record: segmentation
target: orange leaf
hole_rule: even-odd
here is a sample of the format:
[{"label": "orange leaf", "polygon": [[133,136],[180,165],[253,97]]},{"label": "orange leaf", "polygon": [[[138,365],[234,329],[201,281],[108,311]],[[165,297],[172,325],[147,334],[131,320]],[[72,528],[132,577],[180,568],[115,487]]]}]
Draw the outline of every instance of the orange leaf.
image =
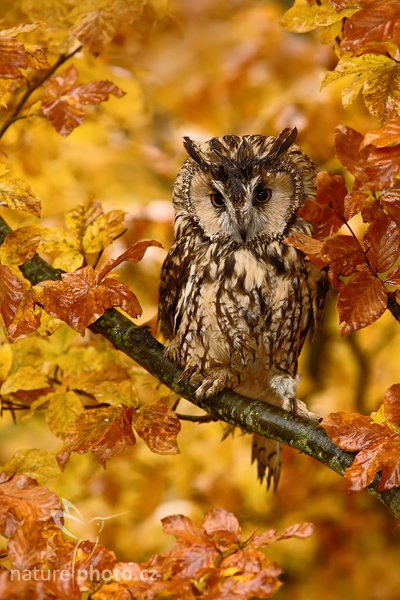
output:
[{"label": "orange leaf", "polygon": [[398,227],[400,227],[400,191],[395,189],[385,192],[380,198],[380,202],[383,207],[394,221],[396,222]]},{"label": "orange leaf", "polygon": [[319,172],[317,175],[317,196],[316,200],[308,200],[304,206],[297,212],[301,217],[313,224],[313,236],[319,239],[327,237],[338,231],[343,224],[344,202],[344,198],[347,192],[342,176],[338,175],[333,175],[326,172]]},{"label": "orange leaf", "polygon": [[199,544],[203,545],[209,543],[209,542],[203,530],[189,518],[183,515],[173,515],[165,517],[161,520],[163,529],[166,534],[174,536],[179,541],[189,545],[192,544]]},{"label": "orange leaf", "polygon": [[24,77],[19,68],[25,69],[29,66],[28,55],[24,45],[20,42],[12,38],[0,37],[0,78],[7,79],[18,79]]},{"label": "orange leaf", "polygon": [[389,146],[400,144],[400,117],[395,117],[386,123],[382,128],[368,132],[364,137],[360,147],[362,149],[369,145],[373,145],[379,148]]},{"label": "orange leaf", "polygon": [[369,50],[371,44],[393,39],[400,46],[400,8],[398,0],[362,0],[363,8],[345,21],[342,41],[340,45],[341,50],[355,54],[360,54]]},{"label": "orange leaf", "polygon": [[386,309],[387,305],[387,293],[385,287],[381,281],[367,270],[361,267],[359,271],[353,275],[347,284],[342,284],[338,287],[339,293],[337,306],[341,325],[341,334],[346,335],[351,332],[367,326],[380,317]]},{"label": "orange leaf", "polygon": [[65,431],[64,446],[56,458],[63,469],[69,459],[72,452],[81,453],[93,452],[103,467],[107,461],[135,443],[135,437],[131,425],[133,408],[109,406],[111,407],[90,410],[78,415],[73,425]]},{"label": "orange leaf", "polygon": [[400,384],[394,384],[384,393],[384,412],[386,418],[400,428]]},{"label": "orange leaf", "polygon": [[142,260],[147,249],[152,246],[159,247],[163,247],[160,243],[154,240],[143,240],[135,243],[126,250],[125,252],[115,259],[108,260],[98,274],[98,278],[99,282],[112,270],[120,264],[125,261],[136,263]]},{"label": "orange leaf", "polygon": [[363,138],[361,134],[349,127],[341,125],[336,128],[335,137],[335,143],[336,153],[339,159],[346,168],[355,176],[355,180],[353,190],[368,189],[379,191],[392,186],[396,184],[396,179],[400,170],[400,146],[381,148],[377,148],[370,146],[360,149]]},{"label": "orange leaf", "polygon": [[75,85],[77,81],[78,73],[74,66],[71,66],[50,79],[46,84],[46,96],[42,103],[42,110],[44,114],[50,121],[56,130],[63,136],[67,136],[78,126],[82,123],[85,115],[82,105],[89,104],[98,104],[109,99],[110,94],[120,97],[126,94],[120,88],[111,82],[107,81],[96,81],[78,86]]},{"label": "orange leaf", "polygon": [[365,262],[365,256],[359,243],[356,239],[351,236],[343,235],[337,235],[326,240],[323,245],[321,253],[325,263],[330,266],[329,275],[336,283],[339,276],[349,276],[355,271],[357,266]]},{"label": "orange leaf", "polygon": [[31,287],[29,283],[7,266],[0,265],[0,314],[3,320],[7,334],[10,340],[13,341],[22,335],[28,334],[36,330],[40,325],[40,313],[35,311],[34,301]]},{"label": "orange leaf", "polygon": [[360,491],[373,482],[378,472],[382,470],[382,476],[378,486],[379,491],[385,490],[400,486],[400,436],[394,432],[388,425],[375,423],[369,417],[354,413],[339,412],[331,414],[323,420],[321,424],[332,441],[341,448],[348,451],[359,451],[353,463],[345,472],[345,477],[349,491],[356,492]]},{"label": "orange leaf", "polygon": [[398,266],[389,273],[387,275],[385,279],[385,283],[395,286],[400,286],[400,266]]},{"label": "orange leaf", "polygon": [[376,272],[381,273],[388,271],[394,264],[400,254],[400,230],[397,224],[388,216],[383,213],[378,219],[372,221],[367,230],[364,236],[364,246],[366,246],[368,258]]},{"label": "orange leaf", "polygon": [[62,281],[44,281],[34,287],[35,300],[44,307],[47,313],[66,322],[69,326],[82,334],[84,329],[103,315],[106,309],[118,306],[134,317],[140,316],[141,308],[137,299],[133,292],[122,283],[110,278],[105,279],[98,285],[98,274],[90,265],[71,273],[62,274]]},{"label": "orange leaf", "polygon": [[240,525],[234,514],[219,508],[215,508],[209,510],[205,516],[203,524],[203,528],[208,537],[214,542],[218,550],[223,552],[232,545],[239,545],[240,541],[241,529]]},{"label": "orange leaf", "polygon": [[283,242],[291,245],[300,250],[315,264],[319,267],[323,267],[325,263],[322,259],[321,251],[322,253],[323,242],[305,234],[300,232],[295,232],[286,238]]},{"label": "orange leaf", "polygon": [[176,439],[181,427],[179,419],[176,415],[168,406],[165,402],[160,401],[156,403],[144,405],[134,416],[133,421],[133,425],[137,433],[146,443],[152,452],[160,454],[177,454],[179,451]]}]

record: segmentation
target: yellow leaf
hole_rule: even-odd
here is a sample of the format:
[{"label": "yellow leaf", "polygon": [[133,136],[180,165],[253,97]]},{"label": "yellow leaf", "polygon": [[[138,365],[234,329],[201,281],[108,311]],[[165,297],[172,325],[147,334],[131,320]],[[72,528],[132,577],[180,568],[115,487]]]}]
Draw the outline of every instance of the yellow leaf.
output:
[{"label": "yellow leaf", "polygon": [[40,250],[47,253],[60,252],[68,252],[71,250],[80,250],[80,244],[79,240],[73,232],[67,229],[59,227],[55,227],[53,228],[42,228],[42,238],[40,246]]},{"label": "yellow leaf", "polygon": [[302,33],[308,32],[318,27],[326,27],[340,21],[344,18],[348,17],[355,13],[359,9],[354,7],[345,9],[337,12],[331,4],[314,4],[311,7],[307,0],[295,0],[294,4],[283,16],[281,20],[282,26],[289,31],[293,32]]},{"label": "yellow leaf", "polygon": [[75,420],[78,414],[82,413],[84,409],[79,395],[72,391],[68,391],[64,392],[54,393],[48,395],[49,404],[46,413],[46,421],[51,431],[57,436],[62,438],[65,431]]},{"label": "yellow leaf", "polygon": [[13,360],[12,347],[10,344],[2,344],[0,347],[0,382],[5,381],[11,369]]},{"label": "yellow leaf", "polygon": [[138,399],[137,392],[133,383],[132,380],[126,380],[121,382],[105,381],[99,384],[93,393],[97,401],[103,403],[108,403],[112,405],[121,405],[137,407],[138,403]]},{"label": "yellow leaf", "polygon": [[4,206],[10,209],[22,210],[22,211],[30,213],[38,217],[40,216],[41,206],[40,201],[36,198],[28,185],[24,180],[20,179],[2,178],[0,181],[0,205]]},{"label": "yellow leaf", "polygon": [[104,214],[104,212],[99,202],[94,200],[88,200],[87,202],[79,205],[65,214],[65,222],[67,227],[75,236],[78,240],[82,240],[86,230],[94,221]]},{"label": "yellow leaf", "polygon": [[37,329],[37,333],[44,336],[48,336],[52,335],[62,326],[63,322],[59,319],[50,316],[43,310],[41,314],[41,319],[39,328]]},{"label": "yellow leaf", "polygon": [[38,448],[34,448],[26,450],[18,450],[9,461],[0,468],[0,471],[10,475],[17,474],[23,474],[33,477],[40,485],[44,485],[47,480],[55,477],[60,474],[60,469],[55,456],[44,449]]},{"label": "yellow leaf", "polygon": [[82,267],[84,260],[84,258],[82,254],[76,250],[71,250],[63,253],[56,257],[53,262],[53,266],[64,271],[71,272],[76,270]]},{"label": "yellow leaf", "polygon": [[400,67],[397,61],[387,56],[376,54],[365,54],[358,57],[346,55],[341,59],[333,72],[328,72],[322,83],[322,87],[339,79],[348,76],[352,77],[350,86],[344,90],[342,97],[343,102],[346,106],[353,101],[361,90],[367,107],[374,116],[387,120],[398,114],[400,107]]},{"label": "yellow leaf", "polygon": [[49,384],[47,376],[33,367],[29,366],[23,366],[11,375],[8,378],[2,385],[0,389],[0,394],[8,394],[22,390],[36,390],[48,388]]},{"label": "yellow leaf", "polygon": [[42,230],[39,226],[33,225],[29,225],[16,229],[9,234],[8,234],[0,248],[0,262],[4,265],[20,265],[22,264],[34,256],[39,245]]},{"label": "yellow leaf", "polygon": [[83,237],[83,247],[85,252],[90,253],[97,253],[101,251],[111,244],[113,240],[120,236],[125,230],[125,212],[121,210],[113,210],[99,217],[91,224],[87,228]]}]

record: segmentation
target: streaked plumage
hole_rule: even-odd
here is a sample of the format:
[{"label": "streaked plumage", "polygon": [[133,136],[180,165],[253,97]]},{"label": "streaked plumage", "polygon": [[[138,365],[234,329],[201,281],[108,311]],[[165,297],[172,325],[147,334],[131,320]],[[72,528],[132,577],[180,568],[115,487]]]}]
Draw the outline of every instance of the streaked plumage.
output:
[{"label": "streaked plumage", "polygon": [[[289,410],[295,401],[298,356],[307,333],[313,330],[321,312],[327,286],[325,276],[306,261],[300,251],[282,241],[293,232],[311,233],[311,225],[295,214],[307,198],[315,198],[315,171],[312,161],[293,143],[297,130],[283,130],[277,137],[251,136],[226,136],[198,144],[185,137],[185,145],[189,156],[179,173],[174,186],[175,240],[163,264],[160,286],[159,317],[161,332],[169,342],[166,351],[169,358],[184,369],[184,374],[194,383],[200,384],[196,394],[200,397],[211,397],[226,386],[250,398],[261,399]],[[272,478],[277,485],[280,469],[280,449],[276,443],[256,435],[253,444],[253,457],[258,463],[258,475],[261,481],[266,474],[268,486]]]}]

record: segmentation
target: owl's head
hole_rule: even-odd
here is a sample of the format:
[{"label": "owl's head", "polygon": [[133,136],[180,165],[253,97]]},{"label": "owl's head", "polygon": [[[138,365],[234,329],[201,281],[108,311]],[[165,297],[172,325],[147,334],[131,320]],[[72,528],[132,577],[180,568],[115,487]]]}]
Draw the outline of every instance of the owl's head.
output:
[{"label": "owl's head", "polygon": [[188,137],[184,137],[184,144],[189,156],[179,173],[174,186],[175,234],[177,238],[195,230],[211,241],[232,239],[236,243],[244,245],[261,238],[266,241],[280,240],[296,217],[296,212],[306,199],[315,197],[315,170],[312,162],[294,143],[298,130],[285,129],[277,136],[248,135],[242,137],[229,135],[212,139],[203,143],[196,143]]}]

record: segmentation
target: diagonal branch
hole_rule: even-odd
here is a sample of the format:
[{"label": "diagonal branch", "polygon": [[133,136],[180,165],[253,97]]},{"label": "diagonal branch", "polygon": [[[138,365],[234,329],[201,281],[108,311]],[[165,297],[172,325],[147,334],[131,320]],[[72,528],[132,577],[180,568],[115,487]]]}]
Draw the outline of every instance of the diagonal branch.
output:
[{"label": "diagonal branch", "polygon": [[[198,400],[195,395],[196,387],[181,378],[182,371],[164,357],[164,346],[155,339],[146,328],[137,326],[130,320],[115,309],[108,309],[103,316],[90,326],[91,331],[104,336],[119,350],[126,354],[172,390],[207,412],[214,418],[239,427],[248,432],[259,433],[307,454],[341,475],[353,463],[353,455],[338,448],[316,423],[293,416],[288,412],[261,401],[248,399],[228,389],[216,395],[212,400]],[[39,257],[37,255],[20,267],[25,277],[34,284],[47,279],[60,279],[60,271],[52,267]],[[389,508],[396,517],[400,518],[400,489],[383,492],[377,490],[379,477],[367,490]],[[11,230],[0,217],[0,243]]]}]

